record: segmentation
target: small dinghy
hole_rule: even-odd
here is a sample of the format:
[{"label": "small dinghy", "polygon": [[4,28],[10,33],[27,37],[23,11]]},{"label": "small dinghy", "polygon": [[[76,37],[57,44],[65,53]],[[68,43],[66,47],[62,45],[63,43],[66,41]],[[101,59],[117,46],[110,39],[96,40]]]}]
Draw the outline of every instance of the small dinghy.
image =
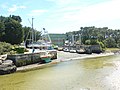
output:
[{"label": "small dinghy", "polygon": [[45,63],[51,62],[51,55],[47,53],[49,52],[45,52],[45,54],[40,56],[41,60]]}]

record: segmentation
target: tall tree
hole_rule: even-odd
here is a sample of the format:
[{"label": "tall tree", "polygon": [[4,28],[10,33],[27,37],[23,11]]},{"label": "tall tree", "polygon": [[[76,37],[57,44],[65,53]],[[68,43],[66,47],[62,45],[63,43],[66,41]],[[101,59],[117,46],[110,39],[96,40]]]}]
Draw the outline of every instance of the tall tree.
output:
[{"label": "tall tree", "polygon": [[22,20],[20,16],[10,15],[9,17],[19,22],[22,22]]},{"label": "tall tree", "polygon": [[0,41],[2,40],[2,36],[6,33],[4,33],[5,29],[4,23],[2,22],[0,22]]},{"label": "tall tree", "polygon": [[107,38],[104,40],[105,46],[109,48],[116,47],[117,45],[114,38],[110,37],[108,38]]},{"label": "tall tree", "polygon": [[17,21],[10,18],[8,18],[8,19],[5,23],[5,35],[3,37],[3,41],[8,42],[6,43],[16,44],[20,44],[23,40],[23,34],[22,25]]}]

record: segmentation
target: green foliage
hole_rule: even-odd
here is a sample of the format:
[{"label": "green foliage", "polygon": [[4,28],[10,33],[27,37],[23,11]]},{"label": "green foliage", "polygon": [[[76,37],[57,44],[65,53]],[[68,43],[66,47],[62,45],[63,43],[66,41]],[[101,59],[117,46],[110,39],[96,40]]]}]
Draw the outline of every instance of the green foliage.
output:
[{"label": "green foliage", "polygon": [[[28,41],[26,40],[31,39],[32,32],[32,28],[30,27],[25,27],[27,26],[23,27],[24,37],[24,41]],[[36,41],[40,39],[41,37],[41,32],[40,32],[36,30],[34,30],[34,38],[35,40],[33,41],[37,40]]]},{"label": "green foliage", "polygon": [[106,48],[104,44],[102,43],[104,42],[99,42],[99,44],[104,50]]},{"label": "green foliage", "polygon": [[15,20],[15,21],[22,22],[22,20],[20,16],[10,15],[9,17]]},{"label": "green foliage", "polygon": [[22,25],[20,24],[21,20],[22,19],[18,16],[15,16],[13,15],[9,17],[2,17],[1,15],[0,20],[1,20],[0,25],[0,41],[9,43],[14,44],[20,44],[23,40],[23,34]]},{"label": "green foliage", "polygon": [[87,40],[85,41],[85,45],[100,45],[101,50],[105,50],[105,44],[104,46],[103,42],[99,42],[98,40],[92,39],[91,40]]},{"label": "green foliage", "polygon": [[108,47],[106,48],[112,47],[112,48],[116,47],[120,47],[120,43],[119,45],[120,41],[120,30],[116,30],[108,29],[108,27],[98,28],[94,26],[90,26],[92,27],[81,27],[79,31],[69,32],[66,33],[67,39],[67,40],[71,41],[71,35],[74,35],[76,39],[74,40],[77,41],[81,41],[83,45],[84,44],[88,44],[87,45],[91,44],[92,45],[96,45],[96,44],[98,45],[100,41],[101,43],[102,41],[103,45],[101,44],[102,47]]},{"label": "green foliage", "polygon": [[0,55],[4,54],[8,54],[12,49],[12,45],[8,43],[2,42],[0,42]]},{"label": "green foliage", "polygon": [[19,54],[21,53],[24,53],[25,52],[25,48],[23,47],[18,47],[13,49],[15,50],[13,51],[17,51],[15,52]]},{"label": "green foliage", "polygon": [[1,39],[4,34],[5,27],[3,22],[0,22],[0,41]]},{"label": "green foliage", "polygon": [[18,22],[16,21],[11,19],[10,21],[5,23],[5,35],[3,36],[3,40],[6,42],[13,44],[20,44],[23,40],[23,34],[22,25]]},{"label": "green foliage", "polygon": [[36,30],[34,31],[35,33],[35,35],[34,35],[36,39],[36,41],[37,41],[42,38],[41,34],[42,33]]},{"label": "green foliage", "polygon": [[91,41],[90,45],[99,45],[99,41],[95,39],[91,39]]},{"label": "green foliage", "polygon": [[25,42],[29,37],[30,39],[30,35],[31,29],[30,27],[25,27],[27,26],[23,27],[24,39]]},{"label": "green foliage", "polygon": [[105,46],[109,48],[116,47],[117,45],[115,39],[111,37],[107,38],[104,40],[104,42]]},{"label": "green foliage", "polygon": [[91,45],[91,41],[90,40],[86,40],[85,43],[85,45]]},{"label": "green foliage", "polygon": [[117,46],[120,48],[120,41],[119,39]]}]

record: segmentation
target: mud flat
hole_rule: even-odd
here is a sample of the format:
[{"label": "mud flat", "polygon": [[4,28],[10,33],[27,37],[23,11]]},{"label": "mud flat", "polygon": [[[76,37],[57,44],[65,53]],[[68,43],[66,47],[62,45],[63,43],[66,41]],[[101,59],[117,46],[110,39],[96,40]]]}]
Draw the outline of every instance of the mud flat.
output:
[{"label": "mud flat", "polygon": [[29,65],[20,67],[17,68],[17,71],[25,71],[37,69],[46,67],[47,66],[54,65],[61,62],[73,60],[79,59],[79,60],[87,58],[91,58],[100,57],[114,55],[114,53],[110,52],[111,53],[107,53],[95,54],[82,54],[72,53],[60,51],[56,52],[58,53],[58,58],[54,60],[51,61],[53,62],[43,64],[39,64],[39,63]]}]

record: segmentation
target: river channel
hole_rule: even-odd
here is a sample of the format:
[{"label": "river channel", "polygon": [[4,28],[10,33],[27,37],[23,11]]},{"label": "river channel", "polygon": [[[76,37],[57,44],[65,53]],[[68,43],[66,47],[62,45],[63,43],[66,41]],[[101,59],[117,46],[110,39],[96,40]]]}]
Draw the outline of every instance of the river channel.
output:
[{"label": "river channel", "polygon": [[63,62],[43,68],[35,70],[22,72],[18,72],[11,74],[5,75],[1,75],[0,78],[0,90],[120,90],[120,56],[116,55],[118,56],[110,56],[95,58],[88,59],[74,60]]}]

